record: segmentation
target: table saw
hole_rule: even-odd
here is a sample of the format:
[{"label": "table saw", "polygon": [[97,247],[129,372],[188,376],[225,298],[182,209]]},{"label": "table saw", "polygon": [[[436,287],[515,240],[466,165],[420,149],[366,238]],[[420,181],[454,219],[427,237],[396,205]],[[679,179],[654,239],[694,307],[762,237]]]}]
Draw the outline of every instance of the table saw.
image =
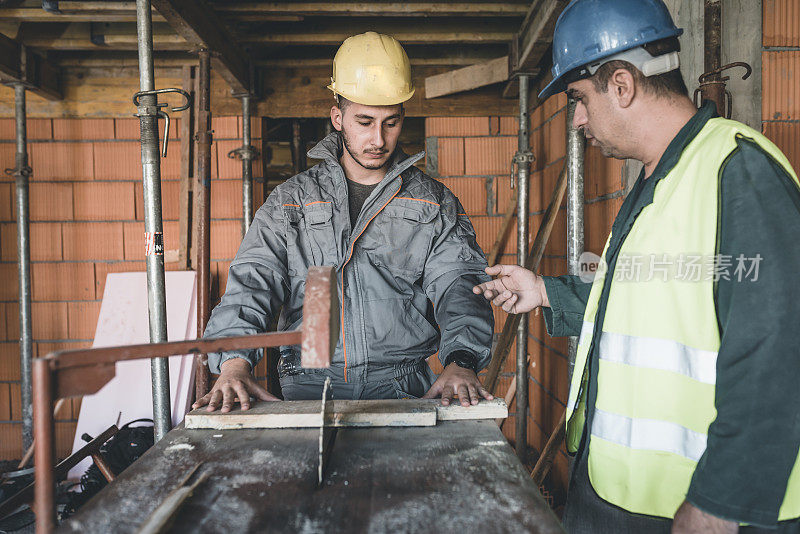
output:
[{"label": "table saw", "polygon": [[[417,532],[488,529],[492,532],[564,532],[498,428],[495,418],[508,415],[504,400],[482,401],[478,406],[462,407],[456,403],[443,408],[437,400],[329,400],[325,388],[321,400],[256,403],[247,411],[235,410],[225,415],[197,409],[87,503],[58,529],[67,532],[139,532],[144,525],[151,532]],[[55,530],[54,485],[60,471],[54,465],[52,404],[57,399],[95,393],[115,375],[116,361],[301,344],[303,367],[327,367],[339,336],[337,291],[331,267],[309,269],[301,330],[217,339],[60,351],[34,360],[36,485],[34,505],[38,533]]]}]

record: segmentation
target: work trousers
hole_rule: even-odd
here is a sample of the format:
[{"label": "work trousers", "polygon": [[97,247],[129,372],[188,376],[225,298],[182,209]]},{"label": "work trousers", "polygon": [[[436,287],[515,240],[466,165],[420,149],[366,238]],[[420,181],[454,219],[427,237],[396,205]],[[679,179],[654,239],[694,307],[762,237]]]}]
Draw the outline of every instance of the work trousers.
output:
[{"label": "work trousers", "polygon": [[[632,513],[611,504],[600,498],[594,490],[588,477],[588,454],[583,453],[584,447],[574,461],[563,519],[564,528],[570,534],[670,534],[672,520],[663,518]],[[768,529],[751,526],[740,527],[739,534],[800,534],[800,520],[779,522],[777,529]]]},{"label": "work trousers", "polygon": [[281,376],[280,381],[284,400],[320,400],[326,376],[331,378],[332,399],[392,399],[421,398],[437,378],[425,360],[414,362],[377,368],[370,368],[368,375],[371,379],[365,382],[345,381],[343,369],[335,367],[317,370],[304,369],[302,372]]}]

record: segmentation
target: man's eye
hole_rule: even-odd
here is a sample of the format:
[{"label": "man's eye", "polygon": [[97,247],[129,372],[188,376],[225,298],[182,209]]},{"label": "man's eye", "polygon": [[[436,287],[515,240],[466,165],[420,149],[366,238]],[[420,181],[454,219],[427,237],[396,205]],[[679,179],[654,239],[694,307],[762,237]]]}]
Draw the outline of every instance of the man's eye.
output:
[{"label": "man's eye", "polygon": [[397,122],[394,122],[390,123],[386,123],[386,126],[392,128],[397,126]]},{"label": "man's eye", "polygon": [[358,123],[362,126],[366,126],[365,127],[370,125],[370,123],[366,122],[360,122]]}]

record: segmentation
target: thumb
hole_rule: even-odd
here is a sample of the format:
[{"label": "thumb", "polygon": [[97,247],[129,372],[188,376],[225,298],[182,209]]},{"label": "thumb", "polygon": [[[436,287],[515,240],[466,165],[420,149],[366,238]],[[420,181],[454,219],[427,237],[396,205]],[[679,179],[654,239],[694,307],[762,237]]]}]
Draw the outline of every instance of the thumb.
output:
[{"label": "thumb", "polygon": [[517,266],[513,265],[498,264],[493,266],[485,268],[486,273],[492,276],[510,275]]}]

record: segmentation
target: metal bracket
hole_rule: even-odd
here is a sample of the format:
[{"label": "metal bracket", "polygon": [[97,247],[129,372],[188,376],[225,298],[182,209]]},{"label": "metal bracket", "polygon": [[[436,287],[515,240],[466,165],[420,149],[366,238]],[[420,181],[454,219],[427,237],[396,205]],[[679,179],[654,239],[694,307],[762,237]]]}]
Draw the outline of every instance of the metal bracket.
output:
[{"label": "metal bracket", "polygon": [[535,157],[533,153],[529,151],[517,151],[513,157],[511,162],[510,181],[510,188],[514,190],[515,184],[515,171],[519,166],[519,165],[524,163],[531,164],[535,163]]},{"label": "metal bracket", "polygon": [[[704,87],[715,85],[721,85],[725,88],[725,82],[729,80],[729,76],[721,76],[723,71],[737,67],[742,67],[746,70],[741,79],[746,80],[752,73],[752,68],[747,62],[734,62],[701,74],[698,79],[699,87],[694,91],[693,98],[696,107],[700,108],[701,102],[700,96]],[[732,94],[726,89],[724,89],[725,99],[725,118],[731,119],[732,107]]]},{"label": "metal bracket", "polygon": [[237,158],[244,160],[253,160],[257,159],[259,155],[259,151],[253,146],[244,146],[232,150],[228,152],[227,157],[231,159],[235,159]]},{"label": "metal bracket", "polygon": [[163,138],[163,144],[162,157],[166,159],[168,143],[170,119],[169,115],[161,109],[168,107],[168,103],[158,103],[156,99],[156,106],[139,104],[142,96],[157,96],[158,94],[173,93],[180,93],[184,98],[184,105],[170,108],[170,112],[178,112],[188,109],[191,105],[192,100],[191,96],[187,91],[177,88],[162,89],[147,91],[138,91],[133,96],[133,103],[138,107],[138,113],[134,115],[138,117],[145,116],[156,116],[165,119],[165,128]]}]

